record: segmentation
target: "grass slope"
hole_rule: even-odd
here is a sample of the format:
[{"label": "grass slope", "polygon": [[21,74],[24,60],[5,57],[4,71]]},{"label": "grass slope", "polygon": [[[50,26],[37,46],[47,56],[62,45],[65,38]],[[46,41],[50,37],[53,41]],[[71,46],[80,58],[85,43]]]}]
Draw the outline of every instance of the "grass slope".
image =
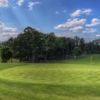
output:
[{"label": "grass slope", "polygon": [[71,59],[67,61],[64,63],[45,63],[47,64],[41,63],[37,64],[25,63],[11,63],[3,64],[5,63],[0,63],[0,100],[100,100],[100,55],[93,55],[94,60],[93,58],[92,67],[91,64],[90,55],[84,55],[75,59]]}]

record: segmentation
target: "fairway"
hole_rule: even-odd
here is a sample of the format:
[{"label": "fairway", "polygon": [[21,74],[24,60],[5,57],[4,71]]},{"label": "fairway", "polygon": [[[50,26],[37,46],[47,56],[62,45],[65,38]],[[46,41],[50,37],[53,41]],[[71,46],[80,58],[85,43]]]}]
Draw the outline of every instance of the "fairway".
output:
[{"label": "fairway", "polygon": [[96,55],[92,55],[93,56],[93,60],[91,64],[91,58],[90,60],[91,55],[87,55],[83,55],[75,59],[66,60],[66,62],[60,63],[32,63],[10,63],[4,64],[6,63],[0,63],[0,100],[100,100],[100,55],[94,54]]}]

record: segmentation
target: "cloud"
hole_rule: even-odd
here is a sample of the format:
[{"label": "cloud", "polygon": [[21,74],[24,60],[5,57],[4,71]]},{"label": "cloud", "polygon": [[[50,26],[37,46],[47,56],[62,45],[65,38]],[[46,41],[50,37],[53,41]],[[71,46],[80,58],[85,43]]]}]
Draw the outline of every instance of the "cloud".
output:
[{"label": "cloud", "polygon": [[68,19],[68,21],[66,23],[62,24],[59,25],[54,27],[54,29],[62,29],[62,30],[74,27],[78,26],[83,25],[86,23],[86,19],[81,19],[79,20],[76,18],[72,20],[70,19]]},{"label": "cloud", "polygon": [[9,36],[4,36],[0,35],[0,41],[5,41],[9,39]]},{"label": "cloud", "polygon": [[56,11],[55,14],[58,14],[59,12],[60,11]]},{"label": "cloud", "polygon": [[6,41],[11,37],[15,37],[20,33],[14,33],[8,32],[4,32],[0,34],[0,41]]},{"label": "cloud", "polygon": [[3,27],[3,31],[8,32],[12,32],[17,30],[17,28],[13,28],[7,27]]},{"label": "cloud", "polygon": [[32,28],[37,30],[38,31],[41,29],[37,28],[32,27]]},{"label": "cloud", "polygon": [[97,32],[97,30],[92,28],[86,28],[85,31],[81,32],[84,33],[92,33]]},{"label": "cloud", "polygon": [[33,5],[40,4],[42,3],[40,2],[29,2],[28,5],[29,9],[32,10]]},{"label": "cloud", "polygon": [[8,0],[0,0],[0,7],[8,7]]},{"label": "cloud", "polygon": [[74,31],[72,32],[77,32],[83,29],[83,26],[80,26],[72,28],[68,29]]},{"label": "cloud", "polygon": [[20,6],[21,6],[24,1],[25,0],[19,0],[17,4]]},{"label": "cloud", "polygon": [[7,32],[3,32],[5,33],[1,33],[0,35],[4,36],[7,35],[11,36],[12,35],[18,35],[20,33],[15,33]]},{"label": "cloud", "polygon": [[91,11],[92,13],[92,10],[90,9],[88,9],[83,11],[82,10],[78,10],[71,14],[71,17],[75,17],[79,16],[83,14],[89,15]]},{"label": "cloud", "polygon": [[38,31],[41,29],[38,28],[34,28]]},{"label": "cloud", "polygon": [[99,24],[100,24],[100,20],[96,18],[94,18],[93,20],[92,18],[91,24],[87,24],[84,26],[88,27],[95,26]]},{"label": "cloud", "polygon": [[11,37],[15,37],[20,33],[14,33],[8,32],[4,32],[0,34],[0,41],[5,41],[9,39]]},{"label": "cloud", "polygon": [[18,29],[17,28],[5,27],[4,23],[0,22],[0,34],[1,32],[0,37],[0,41],[5,41],[12,36],[15,37],[20,33],[18,33],[14,32]]},{"label": "cloud", "polygon": [[6,27],[5,28],[4,23],[0,22],[0,31],[3,32],[13,32],[17,30],[17,28]]},{"label": "cloud", "polygon": [[75,36],[84,37],[84,34],[80,34],[69,32],[62,32],[60,33],[56,33],[54,34],[58,37],[67,37],[74,38]]},{"label": "cloud", "polygon": [[99,33],[97,36],[96,34],[96,37],[100,37]]},{"label": "cloud", "polygon": [[4,28],[4,23],[0,22],[0,30]]}]

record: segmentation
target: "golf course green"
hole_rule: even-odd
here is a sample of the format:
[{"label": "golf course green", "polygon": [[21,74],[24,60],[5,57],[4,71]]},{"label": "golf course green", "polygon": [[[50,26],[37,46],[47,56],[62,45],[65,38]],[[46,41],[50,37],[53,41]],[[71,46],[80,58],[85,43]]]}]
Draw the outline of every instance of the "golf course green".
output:
[{"label": "golf course green", "polygon": [[83,55],[74,59],[74,58],[66,60],[65,62],[46,63],[10,63],[10,61],[7,62],[9,63],[0,63],[0,100],[100,100],[100,54],[93,54],[93,60],[90,59],[91,55]]}]

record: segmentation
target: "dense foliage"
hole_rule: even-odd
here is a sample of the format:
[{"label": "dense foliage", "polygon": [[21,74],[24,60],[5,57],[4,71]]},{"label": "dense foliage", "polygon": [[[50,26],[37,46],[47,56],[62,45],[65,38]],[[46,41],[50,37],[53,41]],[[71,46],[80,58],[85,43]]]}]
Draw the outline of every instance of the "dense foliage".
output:
[{"label": "dense foliage", "polygon": [[73,51],[75,47],[80,47],[80,48],[82,52],[82,53],[91,54],[96,53],[94,54],[99,53],[100,53],[100,44],[99,46],[100,41],[99,40],[95,40],[91,42],[87,43],[86,44],[84,38],[81,38],[77,36],[74,37],[74,39],[67,37],[60,37],[54,36],[56,35],[52,32],[48,34],[45,34],[40,32],[33,28],[29,27],[28,27],[24,29],[24,32],[19,34],[16,38],[12,38],[12,37],[7,40],[8,41],[2,42],[3,47],[4,46],[9,46],[13,52],[13,58],[18,58],[20,61],[21,62],[22,60],[32,62],[37,62],[41,60],[46,61],[46,60],[57,59],[65,59],[66,55],[73,55]]},{"label": "dense foliage", "polygon": [[82,54],[82,52],[80,48],[81,47],[75,47],[73,51],[73,54],[76,56],[78,56]]},{"label": "dense foliage", "polygon": [[12,52],[8,46],[4,46],[6,47],[2,47],[1,52],[2,63],[3,62],[7,62],[12,56]]}]

